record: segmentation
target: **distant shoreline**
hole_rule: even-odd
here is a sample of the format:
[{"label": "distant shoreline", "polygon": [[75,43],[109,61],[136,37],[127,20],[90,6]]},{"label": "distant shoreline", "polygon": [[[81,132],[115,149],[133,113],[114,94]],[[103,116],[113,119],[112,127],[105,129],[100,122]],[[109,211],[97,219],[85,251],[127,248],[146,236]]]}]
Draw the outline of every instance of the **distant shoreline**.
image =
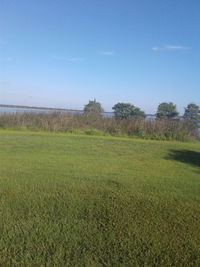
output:
[{"label": "distant shoreline", "polygon": [[[69,109],[60,108],[44,107],[29,106],[19,105],[12,105],[0,104],[0,108],[6,108],[23,109],[37,110],[56,111],[61,111],[70,112],[83,113],[83,110]],[[113,112],[111,111],[106,111],[102,113],[109,114],[113,114]],[[146,116],[153,117],[155,117],[155,114],[146,114]]]},{"label": "distant shoreline", "polygon": [[[27,110],[44,111],[50,111],[72,113],[83,114],[83,110],[71,109],[58,108],[46,107],[27,106],[21,105],[12,105],[0,104],[0,110],[1,108],[18,109]],[[106,114],[113,114],[113,112],[109,112],[106,111],[102,113]]]},{"label": "distant shoreline", "polygon": [[43,110],[48,110],[63,111],[79,112],[84,112],[81,110],[70,109],[58,108],[42,107],[31,106],[15,105],[10,105],[0,104],[0,109],[1,107],[4,108],[8,108],[23,109],[28,109]]}]

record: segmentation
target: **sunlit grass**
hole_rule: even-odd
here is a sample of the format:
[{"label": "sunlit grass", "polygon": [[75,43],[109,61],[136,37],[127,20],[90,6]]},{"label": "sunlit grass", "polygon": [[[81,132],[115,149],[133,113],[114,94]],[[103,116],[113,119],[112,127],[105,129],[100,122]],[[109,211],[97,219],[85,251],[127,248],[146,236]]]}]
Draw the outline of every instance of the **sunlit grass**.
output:
[{"label": "sunlit grass", "polygon": [[200,143],[185,143],[135,140],[122,138],[24,132],[0,131],[0,229],[0,266],[200,266],[200,193]]}]

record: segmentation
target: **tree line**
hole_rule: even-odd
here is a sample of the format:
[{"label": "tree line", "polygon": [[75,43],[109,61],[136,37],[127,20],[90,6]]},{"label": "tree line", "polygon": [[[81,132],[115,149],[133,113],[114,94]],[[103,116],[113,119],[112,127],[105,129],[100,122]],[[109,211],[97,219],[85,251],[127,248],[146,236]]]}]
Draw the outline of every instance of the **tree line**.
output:
[{"label": "tree line", "polygon": [[[119,103],[115,104],[112,108],[114,112],[114,117],[118,119],[145,119],[146,115],[144,111],[143,111],[138,107],[137,107],[132,104],[119,102]],[[163,102],[158,105],[156,114],[155,115],[157,120],[168,119],[172,120],[173,119],[179,119],[179,112],[178,112],[175,104],[171,102]],[[191,103],[186,106],[183,118],[186,122],[189,122],[196,125],[200,122],[200,107],[193,103]],[[88,114],[92,115],[93,114],[101,116],[104,111],[101,104],[94,99],[92,102],[90,99],[89,103],[84,106],[84,114],[88,115]]]}]

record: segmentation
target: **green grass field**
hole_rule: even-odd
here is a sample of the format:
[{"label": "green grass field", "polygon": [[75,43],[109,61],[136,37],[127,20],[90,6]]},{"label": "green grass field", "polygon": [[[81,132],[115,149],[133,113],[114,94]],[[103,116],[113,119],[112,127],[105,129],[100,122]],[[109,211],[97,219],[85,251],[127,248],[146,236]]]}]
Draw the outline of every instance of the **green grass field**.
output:
[{"label": "green grass field", "polygon": [[0,266],[200,266],[200,143],[189,143],[150,141],[111,137],[101,137],[89,136],[10,131],[0,130]]}]

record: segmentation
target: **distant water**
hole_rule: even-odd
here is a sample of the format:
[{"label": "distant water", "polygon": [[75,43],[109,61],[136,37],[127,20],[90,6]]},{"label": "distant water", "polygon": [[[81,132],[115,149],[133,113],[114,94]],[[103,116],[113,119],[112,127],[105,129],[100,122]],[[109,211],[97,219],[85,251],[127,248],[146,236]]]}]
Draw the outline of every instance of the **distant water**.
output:
[{"label": "distant water", "polygon": [[[55,110],[43,109],[35,109],[27,108],[29,109],[24,108],[20,108],[4,107],[0,107],[0,113],[23,113],[27,112],[36,113],[64,113],[77,114],[81,114],[84,112],[80,110],[81,111],[63,110],[59,110],[53,109]],[[105,112],[102,114],[106,117],[113,117],[113,112]]]},{"label": "distant water", "polygon": [[18,112],[23,113],[27,112],[42,113],[49,113],[56,112],[51,110],[38,109],[34,109],[18,108],[4,107],[0,107],[0,113],[16,113]]},{"label": "distant water", "polygon": [[[29,109],[24,108],[20,108],[4,107],[0,107],[0,113],[15,113],[19,112],[22,113],[26,112],[43,113],[64,113],[77,114],[81,114],[84,112],[80,110],[81,111],[63,110],[59,110],[53,109],[55,110],[41,109],[33,109],[29,108]],[[112,112],[103,112],[103,116],[106,117],[110,118],[114,117],[114,113]],[[146,118],[146,120],[153,120],[155,119],[155,115],[147,115]]]}]

